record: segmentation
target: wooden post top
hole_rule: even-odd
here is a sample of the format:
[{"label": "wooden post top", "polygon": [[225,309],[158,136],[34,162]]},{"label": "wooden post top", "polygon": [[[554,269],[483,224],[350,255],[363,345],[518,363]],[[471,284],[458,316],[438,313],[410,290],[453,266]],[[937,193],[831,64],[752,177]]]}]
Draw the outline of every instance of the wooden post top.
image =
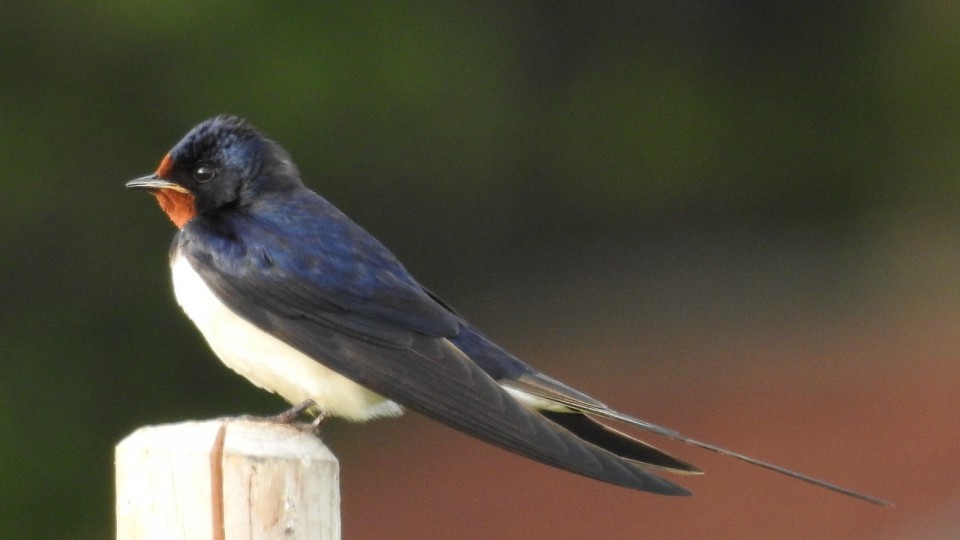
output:
[{"label": "wooden post top", "polygon": [[299,539],[340,540],[339,462],[317,437],[292,427],[266,422],[226,419],[139,428],[116,446],[117,540],[188,539],[238,540],[257,539]]}]

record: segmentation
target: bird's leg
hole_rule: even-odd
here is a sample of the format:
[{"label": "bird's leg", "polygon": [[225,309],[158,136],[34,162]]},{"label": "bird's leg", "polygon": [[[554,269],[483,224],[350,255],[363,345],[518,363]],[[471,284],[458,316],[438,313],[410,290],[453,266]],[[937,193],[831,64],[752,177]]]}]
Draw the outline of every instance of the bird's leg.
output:
[{"label": "bird's leg", "polygon": [[[293,424],[296,419],[303,413],[309,409],[316,407],[316,403],[312,399],[308,399],[295,405],[291,408],[276,415],[271,417],[267,417],[266,420],[277,423],[284,424]],[[317,418],[322,418],[323,414],[321,413]]]},{"label": "bird's leg", "polygon": [[309,399],[295,405],[291,408],[272,417],[267,417],[265,420],[291,426],[301,431],[318,436],[322,425],[329,417],[323,411],[317,410],[317,416],[309,423],[300,423],[295,421],[300,415],[309,410],[318,407],[313,400]]},{"label": "bird's leg", "polygon": [[321,425],[327,417],[322,411],[318,413],[317,417],[309,423],[305,423],[297,422],[297,418],[302,414],[312,408],[318,407],[313,400],[308,399],[295,405],[289,409],[272,416],[263,417],[248,415],[244,415],[238,418],[247,421],[276,423],[291,426],[301,431],[310,433],[318,436]]}]

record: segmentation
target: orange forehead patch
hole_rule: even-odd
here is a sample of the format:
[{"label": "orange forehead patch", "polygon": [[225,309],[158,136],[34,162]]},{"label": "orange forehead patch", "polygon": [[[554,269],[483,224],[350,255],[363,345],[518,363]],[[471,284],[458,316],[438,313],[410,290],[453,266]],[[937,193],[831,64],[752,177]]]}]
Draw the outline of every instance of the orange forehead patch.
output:
[{"label": "orange forehead patch", "polygon": [[162,160],[158,168],[155,173],[157,177],[167,179],[170,172],[173,166],[173,160],[170,154],[168,152]]},{"label": "orange forehead patch", "polygon": [[197,214],[193,195],[170,189],[160,189],[154,191],[153,194],[157,200],[161,208],[168,216],[178,228],[182,228],[185,224]]}]

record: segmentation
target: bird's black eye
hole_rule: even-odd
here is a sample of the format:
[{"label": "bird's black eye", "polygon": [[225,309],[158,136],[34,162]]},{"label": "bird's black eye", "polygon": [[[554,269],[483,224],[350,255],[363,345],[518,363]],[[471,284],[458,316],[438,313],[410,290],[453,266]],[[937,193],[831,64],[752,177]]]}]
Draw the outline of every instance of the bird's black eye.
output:
[{"label": "bird's black eye", "polygon": [[193,171],[192,175],[194,180],[200,183],[205,183],[215,178],[217,174],[217,169],[208,165],[198,165]]}]

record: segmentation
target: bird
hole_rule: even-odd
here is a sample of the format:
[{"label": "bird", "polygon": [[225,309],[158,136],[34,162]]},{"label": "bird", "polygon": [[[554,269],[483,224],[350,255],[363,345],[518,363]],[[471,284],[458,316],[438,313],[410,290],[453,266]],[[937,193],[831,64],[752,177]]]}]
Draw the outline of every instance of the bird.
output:
[{"label": "bird", "polygon": [[533,368],[492,341],[431,291],[419,283],[383,244],[305,184],[289,152],[241,117],[221,114],[194,126],[163,158],[154,173],[128,181],[125,187],[149,191],[177,229],[169,253],[175,299],[221,361],[248,381],[293,403],[292,416],[306,412],[357,422],[401,415],[407,408],[498,447],[557,468],[625,488],[667,496],[691,495],[690,491],[661,474],[700,475],[702,470],[608,424],[617,422],[750,463],[867,502],[886,506],[889,502],[707,443],[612,409],[600,401]]}]

